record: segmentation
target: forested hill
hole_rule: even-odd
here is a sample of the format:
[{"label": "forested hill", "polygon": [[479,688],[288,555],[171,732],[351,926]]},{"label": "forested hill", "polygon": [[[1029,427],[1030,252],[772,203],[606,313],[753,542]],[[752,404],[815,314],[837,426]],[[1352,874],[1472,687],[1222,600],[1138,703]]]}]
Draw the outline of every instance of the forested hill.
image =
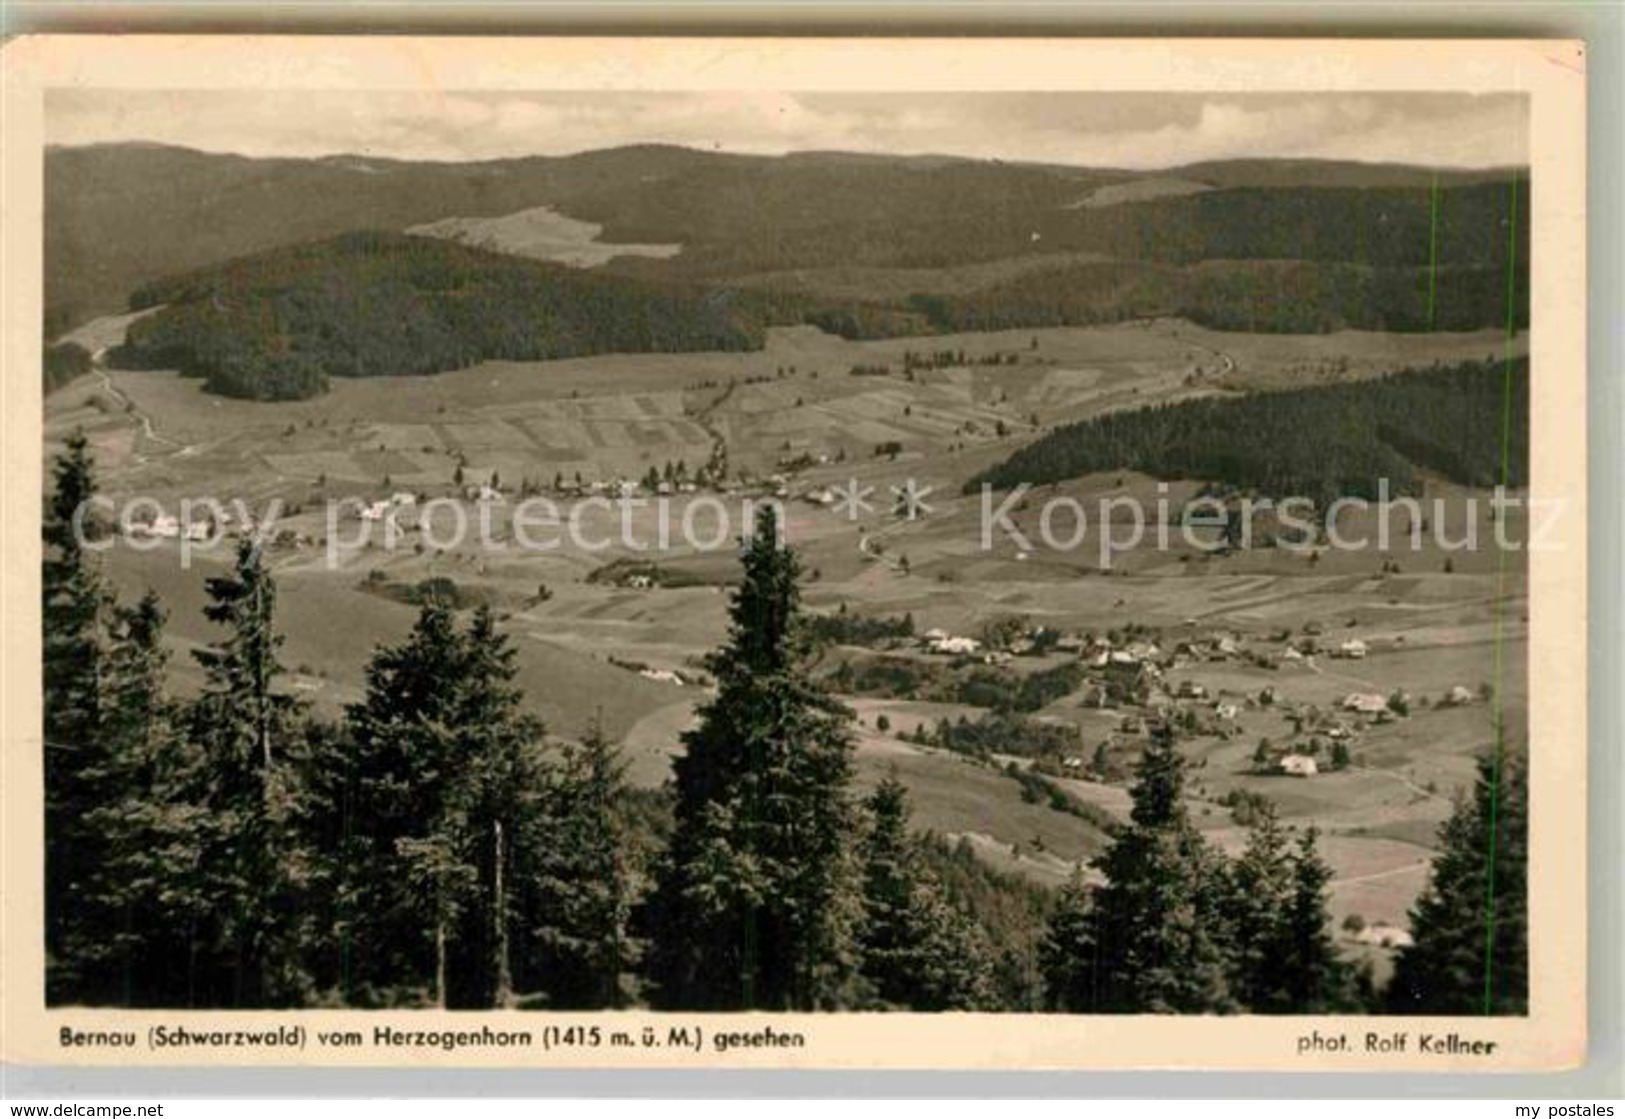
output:
[{"label": "forested hill", "polygon": [[1282,498],[1303,495],[1324,504],[1342,495],[1376,498],[1378,479],[1388,478],[1390,493],[1413,492],[1424,469],[1461,484],[1488,487],[1505,480],[1512,488],[1528,485],[1529,384],[1527,359],[1509,364],[1495,361],[1393,373],[1383,378],[1231,398],[1207,398],[1108,414],[1057,429],[966,483],[966,492],[977,492],[985,482],[1000,489],[1057,482],[1099,471],[1131,469],[1164,479],[1197,479]]},{"label": "forested hill", "polygon": [[[1344,329],[1400,332],[1469,331],[1511,323],[1519,329],[1528,327],[1528,268],[1516,267],[1510,309],[1505,266],[1373,267],[1347,263],[1294,260],[1243,261],[1217,260],[1182,266],[1151,262],[1089,261],[1040,268],[964,293],[945,295],[915,293],[894,308],[897,320],[917,319],[916,331],[963,332],[1049,326],[1082,326],[1152,317],[1181,317],[1215,330],[1267,333],[1327,333]],[[829,315],[832,330],[855,336],[876,332],[863,322]]]},{"label": "forested hill", "polygon": [[123,366],[178,369],[223,395],[266,400],[307,398],[325,390],[328,376],[360,377],[423,374],[459,368],[488,359],[535,360],[614,352],[656,352],[751,349],[763,343],[762,319],[751,298],[582,270],[474,249],[444,241],[392,233],[362,232],[257,255],[143,287],[131,296],[132,310],[163,304],[160,311],[134,324],[114,360]]},{"label": "forested hill", "polygon": [[[90,316],[118,310],[130,291],[163,276],[214,265],[240,256],[365,228],[398,230],[451,217],[494,217],[542,206],[603,227],[601,240],[681,245],[670,260],[617,259],[604,267],[612,271],[731,284],[753,274],[861,267],[940,269],[1068,252],[1179,266],[1204,261],[1302,260],[1380,269],[1446,268],[1504,270],[1510,248],[1525,262],[1528,190],[1520,189],[1515,213],[1508,184],[1523,171],[1437,172],[1424,168],[1313,161],[1241,161],[1141,172],[940,157],[896,157],[819,151],[767,158],[648,144],[572,155],[457,164],[404,162],[366,157],[255,159],[146,144],[51,149],[45,160],[45,281],[48,338]],[[945,294],[934,278],[922,276],[914,292]],[[1160,192],[1171,180],[1194,192],[1172,197]]]}]

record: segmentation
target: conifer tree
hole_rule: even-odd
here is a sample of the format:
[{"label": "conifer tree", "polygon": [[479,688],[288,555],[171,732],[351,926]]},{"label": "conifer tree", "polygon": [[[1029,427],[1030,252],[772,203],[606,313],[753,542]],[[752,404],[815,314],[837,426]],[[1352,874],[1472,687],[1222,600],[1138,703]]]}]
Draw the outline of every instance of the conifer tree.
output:
[{"label": "conifer tree", "polygon": [[1081,865],[1076,865],[1068,880],[1057,893],[1038,950],[1038,964],[1043,983],[1043,1005],[1046,1010],[1071,1013],[1088,1013],[1099,1001],[1094,987],[1096,954],[1090,910],[1090,896]]},{"label": "conifer tree", "polygon": [[367,669],[367,697],[346,714],[352,750],[352,821],[344,828],[345,957],[351,998],[392,1003],[423,996],[450,1007],[488,1007],[507,1003],[511,994],[514,885],[526,871],[521,858],[523,821],[536,810],[542,788],[539,722],[522,712],[513,649],[483,607],[465,632],[459,629],[448,604],[433,595],[423,603],[414,629],[402,646],[380,649]]},{"label": "conifer tree", "polygon": [[980,932],[946,897],[942,886],[922,863],[917,842],[907,833],[910,811],[904,786],[891,776],[878,786],[865,803],[871,821],[860,848],[863,880],[863,903],[859,934],[863,973],[880,1003],[923,1011],[976,1009],[987,1005],[991,998],[991,952]]},{"label": "conifer tree", "polygon": [[1098,950],[1091,988],[1096,994],[1095,1011],[1122,1013],[1204,1013],[1233,1009],[1226,979],[1227,930],[1222,911],[1222,879],[1220,858],[1193,827],[1182,799],[1186,761],[1178,750],[1170,727],[1157,726],[1139,764],[1130,822],[1115,833],[1109,846],[1093,863],[1106,880],[1094,893],[1090,933]]},{"label": "conifer tree", "polygon": [[205,810],[190,801],[198,770],[197,757],[175,725],[176,710],[164,691],[168,657],[162,642],[165,617],[157,596],[150,591],[135,606],[113,608],[104,663],[103,762],[94,779],[101,798],[83,821],[95,839],[94,864],[75,902],[90,932],[73,951],[81,963],[81,998],[86,1002],[132,1006],[189,1006],[195,997],[196,931],[205,925],[214,902],[196,875]]},{"label": "conifer tree", "polygon": [[566,745],[548,783],[545,809],[532,816],[526,844],[536,857],[526,885],[535,949],[528,962],[535,988],[545,992],[550,1008],[617,1008],[627,1004],[623,975],[636,963],[636,947],[629,930],[633,898],[632,869],[623,817],[624,765],[596,719],[580,745]]},{"label": "conifer tree", "polygon": [[351,748],[338,869],[341,921],[341,981],[344,998],[360,1003],[408,1001],[416,989],[436,1000],[443,999],[445,931],[450,905],[445,882],[426,874],[426,851],[415,847],[445,815],[443,801],[456,766],[452,729],[457,719],[456,683],[464,658],[463,642],[448,604],[432,595],[424,601],[413,629],[402,645],[377,649],[367,667],[365,699],[348,709],[346,719]]},{"label": "conifer tree", "polygon": [[463,773],[452,776],[460,791],[451,837],[455,844],[460,829],[465,859],[472,867],[470,895],[462,906],[464,917],[457,935],[457,970],[448,996],[454,1005],[482,1007],[505,1006],[512,997],[513,882],[522,869],[520,840],[523,820],[539,808],[545,785],[540,749],[543,727],[539,720],[523,712],[523,694],[515,684],[517,651],[498,629],[490,606],[480,605],[470,623],[460,684],[454,684],[461,697],[457,728]]},{"label": "conifer tree", "polygon": [[1255,1013],[1280,1012],[1290,1009],[1281,973],[1279,952],[1287,935],[1288,912],[1294,893],[1293,869],[1286,834],[1280,825],[1274,803],[1264,799],[1252,809],[1247,846],[1230,866],[1225,917],[1232,931],[1231,989],[1238,1001]]},{"label": "conifer tree", "polygon": [[96,490],[95,468],[83,432],[75,432],[53,466],[53,489],[45,505],[42,529],[42,643],[46,849],[45,900],[49,998],[67,998],[76,985],[68,941],[89,930],[76,929],[74,895],[94,863],[84,817],[99,801],[90,779],[102,766],[100,731],[101,680],[104,656],[102,626],[109,599],[89,548],[95,523],[88,515]]},{"label": "conifer tree", "polygon": [[1400,950],[1387,992],[1387,1005],[1394,1013],[1454,1015],[1514,1015],[1528,1012],[1527,908],[1527,763],[1502,747],[1478,759],[1476,783],[1470,796],[1461,799],[1441,831],[1441,851],[1434,861],[1429,885],[1410,911],[1413,944]]},{"label": "conifer tree", "polygon": [[854,818],[847,791],[851,776],[850,712],[812,680],[804,665],[810,648],[803,627],[797,588],[799,566],[793,553],[780,543],[775,512],[764,510],[743,553],[744,579],[731,600],[729,643],[709,661],[718,693],[699,710],[699,726],[684,736],[684,750],[675,761],[674,832],[646,913],[650,944],[646,967],[658,1004],[666,1007],[812,1009],[839,1005],[849,998],[853,966],[852,931],[856,902],[848,838]]},{"label": "conifer tree", "polygon": [[[1302,833],[1292,859],[1292,886],[1278,964],[1284,990],[1286,1013],[1321,1014],[1354,1010],[1352,969],[1337,954],[1327,907],[1327,886],[1333,874],[1316,849],[1318,830],[1311,826]],[[1273,1008],[1253,1007],[1259,1011]]]},{"label": "conifer tree", "polygon": [[275,630],[276,588],[258,540],[246,537],[239,545],[232,575],[207,579],[205,617],[227,630],[221,641],[193,653],[205,673],[205,686],[189,712],[190,734],[202,752],[202,783],[197,802],[207,809],[206,833],[200,841],[204,874],[216,898],[218,983],[208,1000],[219,1005],[256,1007],[297,1004],[309,996],[298,953],[304,935],[299,880],[304,856],[290,844],[289,815],[299,791],[292,779],[298,770],[292,763],[302,745],[304,713],[297,699],[277,689],[282,667],[277,656],[282,640]]}]

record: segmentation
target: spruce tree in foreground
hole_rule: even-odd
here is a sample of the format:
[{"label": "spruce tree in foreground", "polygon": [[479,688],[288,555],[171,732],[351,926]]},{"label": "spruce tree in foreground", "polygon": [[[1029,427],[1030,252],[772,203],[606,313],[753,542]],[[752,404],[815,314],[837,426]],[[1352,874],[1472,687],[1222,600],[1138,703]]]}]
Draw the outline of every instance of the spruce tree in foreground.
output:
[{"label": "spruce tree in foreground", "polygon": [[441,882],[428,876],[418,847],[447,813],[443,806],[456,765],[453,731],[457,720],[456,682],[464,659],[463,642],[448,604],[432,596],[423,604],[411,633],[399,646],[377,648],[366,670],[366,696],[346,712],[349,751],[344,789],[336,799],[343,813],[336,877],[340,923],[340,987],[344,1001],[366,1004],[441,1000],[444,984],[444,947],[450,907]]},{"label": "spruce tree in foreground", "polygon": [[512,993],[515,887],[529,872],[524,822],[539,810],[544,785],[539,751],[542,725],[522,711],[513,649],[487,609],[478,610],[466,633],[458,627],[448,604],[433,596],[422,605],[414,630],[402,645],[378,650],[367,670],[367,697],[346,714],[352,748],[351,821],[343,830],[341,885],[347,942],[342,947],[346,998],[389,1003],[429,1000],[452,1008],[505,1005]]},{"label": "spruce tree in foreground", "polygon": [[1205,1013],[1229,1011],[1236,1007],[1227,985],[1228,928],[1222,910],[1222,856],[1210,847],[1191,822],[1183,800],[1185,760],[1177,748],[1171,727],[1157,726],[1139,764],[1130,823],[1116,831],[1108,848],[1092,864],[1106,879],[1094,893],[1089,935],[1094,948],[1091,1011],[1106,1013]]},{"label": "spruce tree in foreground", "polygon": [[1089,1013],[1099,1000],[1094,984],[1096,955],[1091,922],[1090,894],[1081,865],[1075,865],[1070,877],[1057,893],[1038,951],[1038,964],[1043,984],[1043,1008],[1050,1011],[1070,1013]]},{"label": "spruce tree in foreground", "polygon": [[992,1000],[991,951],[979,929],[949,901],[942,886],[922,863],[917,841],[907,833],[910,811],[904,787],[892,776],[878,786],[865,803],[871,821],[860,847],[863,887],[859,942],[863,973],[881,1004],[921,1011],[985,1009]]},{"label": "spruce tree in foreground", "polygon": [[1288,912],[1294,895],[1293,866],[1286,833],[1280,824],[1274,803],[1266,800],[1257,805],[1250,824],[1246,849],[1231,863],[1225,910],[1233,944],[1231,990],[1239,1002],[1255,1013],[1291,1011],[1281,967],[1280,951],[1287,936]]},{"label": "spruce tree in foreground", "polygon": [[276,587],[258,540],[247,537],[239,543],[232,575],[207,579],[205,617],[227,631],[219,641],[193,653],[205,674],[205,686],[189,711],[190,736],[202,752],[201,786],[194,801],[208,810],[201,839],[201,873],[214,900],[213,949],[216,977],[203,1001],[211,1005],[246,1007],[297,1005],[310,997],[299,955],[308,933],[302,893],[306,859],[293,840],[289,819],[299,792],[294,776],[305,733],[303,706],[278,686],[283,670],[277,655],[283,639],[275,631]]},{"label": "spruce tree in foreground", "polygon": [[1292,887],[1278,961],[1285,995],[1277,1005],[1258,1005],[1250,1008],[1257,1012],[1320,1014],[1347,1012],[1356,1009],[1353,969],[1337,953],[1327,906],[1327,887],[1333,874],[1317,851],[1318,830],[1312,826],[1303,831],[1292,857]]},{"label": "spruce tree in foreground", "polygon": [[1451,1015],[1520,1015],[1528,1012],[1527,911],[1527,774],[1525,761],[1502,748],[1478,759],[1476,783],[1470,796],[1461,800],[1441,830],[1442,850],[1434,860],[1430,884],[1411,909],[1410,922],[1414,943],[1399,952],[1387,994],[1388,1009],[1395,1013]]},{"label": "spruce tree in foreground", "polygon": [[623,820],[624,766],[596,720],[580,745],[566,745],[548,778],[544,808],[531,817],[527,846],[536,856],[524,884],[528,928],[525,957],[526,989],[543,991],[549,1008],[620,1008],[628,1003],[623,977],[637,961],[637,947],[629,932],[633,893],[629,839]]},{"label": "spruce tree in foreground", "polygon": [[175,726],[176,709],[164,691],[168,657],[162,643],[165,618],[156,595],[150,592],[134,606],[113,608],[104,663],[102,765],[91,778],[103,797],[81,822],[93,842],[93,863],[75,895],[75,905],[87,934],[69,944],[78,971],[78,1001],[127,1006],[186,1006],[195,998],[195,933],[207,920],[212,903],[195,872],[203,813],[186,799],[197,775],[197,758]]},{"label": "spruce tree in foreground", "polygon": [[53,490],[45,504],[42,528],[42,643],[45,804],[45,920],[49,997],[56,1001],[76,993],[72,941],[82,942],[96,933],[76,920],[76,893],[95,862],[91,839],[86,830],[86,814],[102,802],[105,791],[94,787],[94,775],[103,769],[100,705],[104,650],[101,624],[110,601],[87,543],[95,522],[87,517],[97,490],[94,467],[83,432],[75,432],[53,466]]},{"label": "spruce tree in foreground", "polygon": [[799,568],[794,554],[779,542],[776,514],[765,509],[743,553],[744,578],[731,600],[729,641],[710,661],[718,693],[699,710],[699,726],[683,736],[684,751],[675,760],[674,831],[644,917],[650,942],[645,968],[657,1006],[696,1009],[819,1009],[841,1005],[852,997],[853,959],[852,929],[857,904],[848,841],[854,820],[848,790],[853,765],[849,710],[811,680],[797,586]]}]

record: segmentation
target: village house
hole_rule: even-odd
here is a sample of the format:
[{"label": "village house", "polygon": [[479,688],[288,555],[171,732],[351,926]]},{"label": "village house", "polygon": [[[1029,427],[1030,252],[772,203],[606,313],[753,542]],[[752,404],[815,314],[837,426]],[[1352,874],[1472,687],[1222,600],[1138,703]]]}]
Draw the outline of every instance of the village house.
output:
[{"label": "village house", "polygon": [[1368,651],[1367,645],[1362,639],[1354,638],[1342,642],[1338,649],[1338,656],[1347,659],[1364,659]]},{"label": "village house", "polygon": [[369,503],[362,508],[359,515],[360,519],[364,521],[380,521],[385,517],[390,508],[390,503],[382,500]]},{"label": "village house", "polygon": [[1411,947],[1414,943],[1412,935],[1406,930],[1379,922],[1362,928],[1355,936],[1355,940],[1363,944],[1392,949]]},{"label": "village house", "polygon": [[950,635],[928,642],[928,648],[932,653],[940,655],[966,655],[976,653],[981,647],[981,643],[974,638]]},{"label": "village house", "polygon": [[1314,758],[1302,754],[1288,753],[1278,759],[1277,768],[1283,775],[1305,778],[1315,776],[1318,772],[1318,767]]},{"label": "village house", "polygon": [[158,515],[150,523],[144,524],[138,523],[132,526],[132,530],[140,530],[142,534],[165,538],[178,538],[180,534],[179,521],[172,515]]},{"label": "village house", "polygon": [[1342,703],[1343,709],[1366,715],[1378,715],[1387,712],[1387,698],[1377,693],[1357,693],[1347,695]]}]

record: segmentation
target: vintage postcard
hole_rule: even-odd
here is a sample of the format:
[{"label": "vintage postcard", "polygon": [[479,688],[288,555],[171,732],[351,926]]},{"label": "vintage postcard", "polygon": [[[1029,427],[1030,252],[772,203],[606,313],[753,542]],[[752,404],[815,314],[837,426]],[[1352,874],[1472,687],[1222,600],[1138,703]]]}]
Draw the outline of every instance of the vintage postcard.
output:
[{"label": "vintage postcard", "polygon": [[1565,41],[95,38],[19,38],[4,47],[4,1059],[26,1063],[1486,1071],[1570,1068],[1585,1055],[1585,47]]}]

